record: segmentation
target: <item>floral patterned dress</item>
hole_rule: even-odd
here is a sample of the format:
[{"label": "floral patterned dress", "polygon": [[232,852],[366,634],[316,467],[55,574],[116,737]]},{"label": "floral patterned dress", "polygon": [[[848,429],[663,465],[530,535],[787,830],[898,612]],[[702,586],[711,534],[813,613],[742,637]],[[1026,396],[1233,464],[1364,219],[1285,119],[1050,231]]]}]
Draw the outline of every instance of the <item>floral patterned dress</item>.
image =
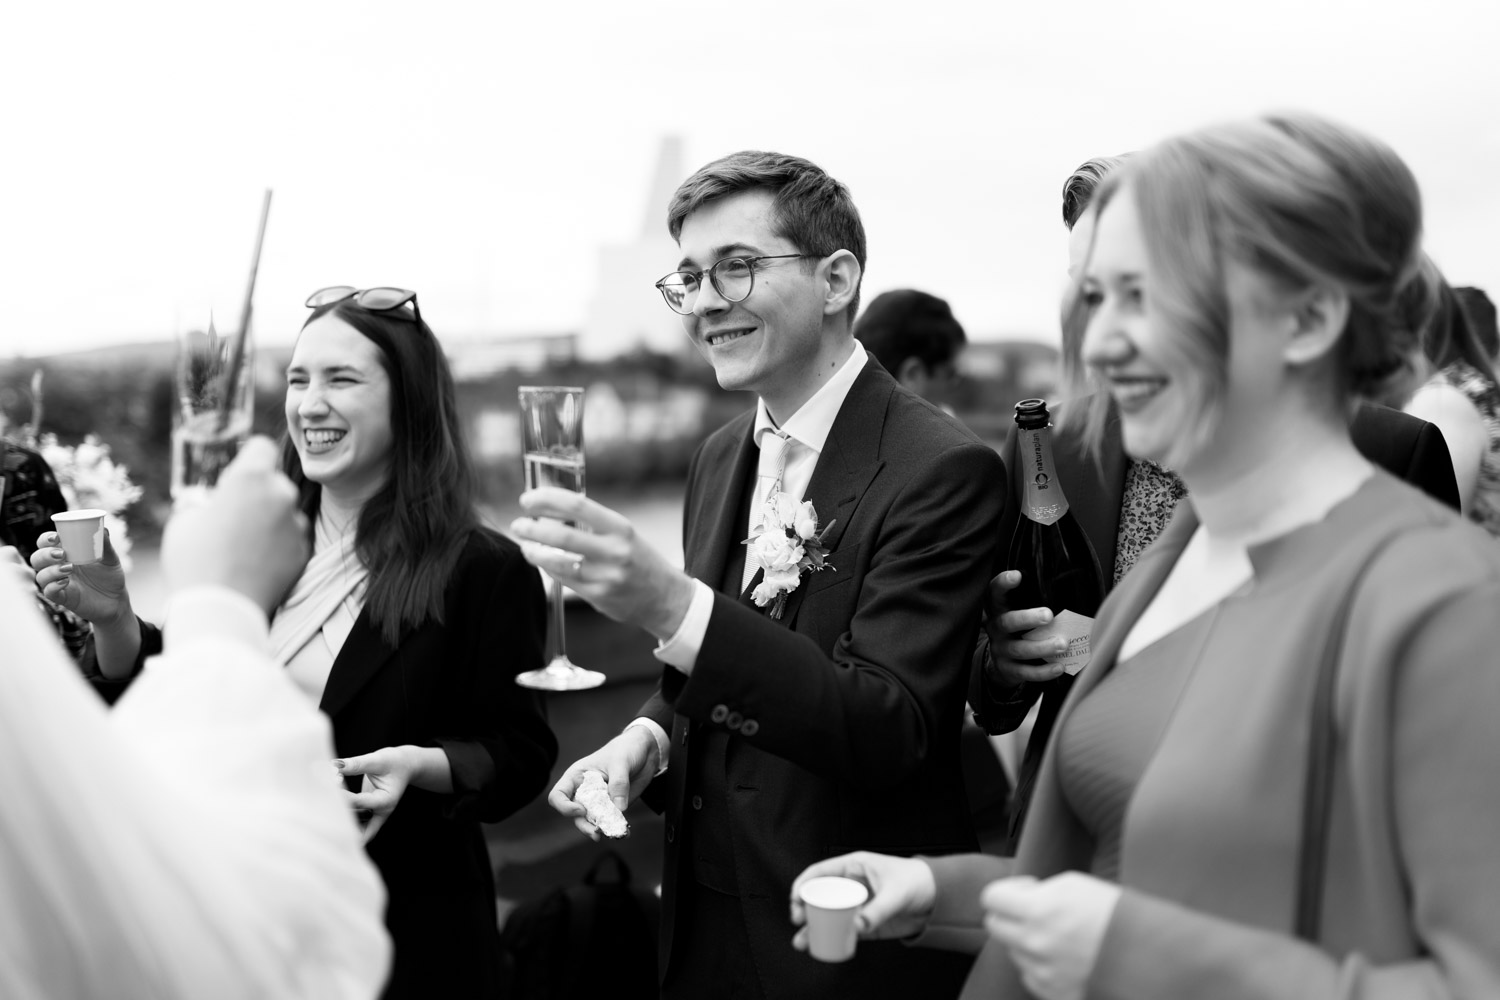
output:
[{"label": "floral patterned dress", "polygon": [[1492,535],[1500,537],[1500,388],[1492,376],[1461,360],[1442,368],[1432,381],[1446,383],[1460,392],[1478,409],[1487,432],[1488,447],[1481,461],[1473,502],[1467,516],[1488,530]]},{"label": "floral patterned dress", "polygon": [[1132,459],[1128,468],[1122,499],[1120,517],[1117,533],[1115,566],[1111,586],[1116,585],[1142,554],[1161,533],[1173,514],[1177,505],[1187,494],[1186,486],[1176,474],[1150,461]]}]

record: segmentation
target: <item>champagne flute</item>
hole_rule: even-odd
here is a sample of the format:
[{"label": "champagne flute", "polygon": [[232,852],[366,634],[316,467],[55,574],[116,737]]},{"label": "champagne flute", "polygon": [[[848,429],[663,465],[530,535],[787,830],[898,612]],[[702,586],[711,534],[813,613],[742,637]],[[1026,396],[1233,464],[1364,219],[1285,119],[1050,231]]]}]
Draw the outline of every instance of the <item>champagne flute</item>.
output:
[{"label": "champagne flute", "polygon": [[[583,494],[585,466],[582,435],[583,387],[523,386],[519,388],[525,482],[527,490],[545,486],[553,486]],[[551,657],[546,667],[517,675],[516,682],[525,687],[554,691],[580,690],[598,686],[606,679],[603,673],[578,667],[567,658],[562,583],[551,576],[549,599],[551,610]]]}]

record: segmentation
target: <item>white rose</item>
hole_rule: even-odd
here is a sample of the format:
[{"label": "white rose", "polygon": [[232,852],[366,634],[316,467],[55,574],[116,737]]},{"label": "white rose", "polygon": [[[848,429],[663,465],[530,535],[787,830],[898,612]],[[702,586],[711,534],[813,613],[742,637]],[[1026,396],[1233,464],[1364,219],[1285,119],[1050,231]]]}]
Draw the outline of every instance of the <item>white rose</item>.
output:
[{"label": "white rose", "polygon": [[779,493],[766,500],[766,504],[771,510],[772,523],[788,528],[796,522],[796,499],[789,493]]},{"label": "white rose", "polygon": [[751,544],[751,552],[758,565],[764,568],[769,576],[773,573],[782,573],[790,570],[794,572],[804,555],[800,542],[788,537],[783,530],[770,529],[757,536]]},{"label": "white rose", "polygon": [[800,582],[800,575],[796,569],[785,571],[767,572],[761,583],[754,590],[752,597],[757,606],[763,607],[782,593],[790,593],[796,590]]},{"label": "white rose", "polygon": [[813,504],[809,501],[804,501],[797,508],[794,521],[794,529],[799,537],[805,540],[811,539],[816,535],[817,527],[817,515]]},{"label": "white rose", "polygon": [[796,590],[800,582],[800,571],[794,566],[790,569],[768,573],[767,577],[777,589],[789,593]]}]

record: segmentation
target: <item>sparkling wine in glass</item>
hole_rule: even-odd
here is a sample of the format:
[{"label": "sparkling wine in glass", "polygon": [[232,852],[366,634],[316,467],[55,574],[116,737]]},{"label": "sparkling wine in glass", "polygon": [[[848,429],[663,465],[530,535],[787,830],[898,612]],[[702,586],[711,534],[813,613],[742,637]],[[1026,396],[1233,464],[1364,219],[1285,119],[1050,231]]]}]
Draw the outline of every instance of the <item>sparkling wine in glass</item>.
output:
[{"label": "sparkling wine in glass", "polygon": [[[585,490],[585,463],[582,437],[583,387],[523,386],[519,390],[525,481],[527,490],[545,486],[556,487],[583,494]],[[541,690],[562,691],[586,689],[601,685],[606,677],[603,673],[578,667],[567,658],[562,583],[551,577],[549,599],[551,611],[550,647],[553,652],[546,667],[517,675],[517,684]]]}]

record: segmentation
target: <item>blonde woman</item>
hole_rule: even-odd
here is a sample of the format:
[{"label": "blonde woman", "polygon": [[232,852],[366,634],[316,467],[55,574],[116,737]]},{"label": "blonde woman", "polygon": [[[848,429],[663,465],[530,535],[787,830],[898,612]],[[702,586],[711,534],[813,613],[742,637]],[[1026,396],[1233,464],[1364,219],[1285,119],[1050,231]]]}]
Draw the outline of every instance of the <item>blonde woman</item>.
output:
[{"label": "blonde woman", "polygon": [[[1415,335],[1399,314],[1405,288],[1420,278],[1420,200],[1412,173],[1386,145],[1314,116],[1274,116],[1190,133],[1132,157],[1100,190],[1096,237],[1080,283],[1087,310],[1082,357],[1117,404],[1126,452],[1177,469],[1190,491],[1172,524],[1108,598],[1096,621],[1094,654],[1058,718],[1015,860],[968,855],[927,861],[855,854],[816,865],[803,875],[842,873],[863,877],[875,891],[860,916],[865,936],[916,936],[916,943],[980,950],[964,998],[1347,998],[1500,996],[1500,866],[1492,862],[1500,809],[1489,767],[1499,754],[1500,548],[1450,509],[1371,465],[1349,440],[1351,401],[1400,376]],[[1311,751],[1316,731],[1332,734],[1328,756]],[[1329,701],[1315,714],[1317,684],[1328,679]]]}]

